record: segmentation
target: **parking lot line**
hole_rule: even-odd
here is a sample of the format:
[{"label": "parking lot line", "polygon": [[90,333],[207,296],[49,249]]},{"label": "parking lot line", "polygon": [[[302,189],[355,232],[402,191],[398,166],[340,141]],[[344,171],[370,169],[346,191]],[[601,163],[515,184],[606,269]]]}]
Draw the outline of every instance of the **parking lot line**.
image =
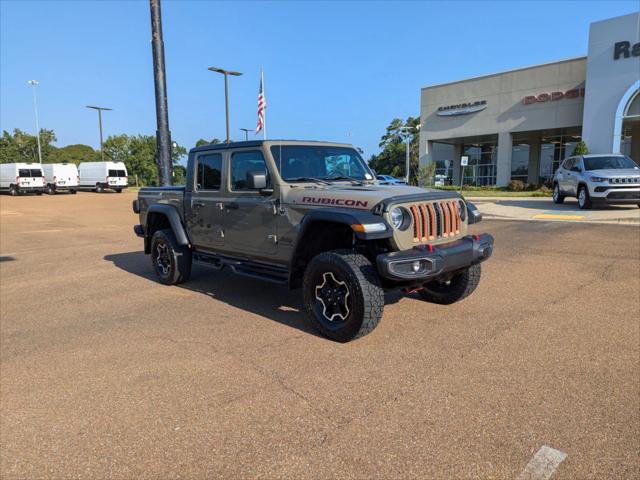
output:
[{"label": "parking lot line", "polygon": [[547,219],[568,220],[584,220],[585,216],[576,215],[572,215],[554,214],[540,213],[542,214],[537,214],[532,217],[535,219]]},{"label": "parking lot line", "polygon": [[518,476],[516,480],[549,480],[557,468],[567,456],[565,453],[547,446],[542,446],[533,457],[522,472]]}]

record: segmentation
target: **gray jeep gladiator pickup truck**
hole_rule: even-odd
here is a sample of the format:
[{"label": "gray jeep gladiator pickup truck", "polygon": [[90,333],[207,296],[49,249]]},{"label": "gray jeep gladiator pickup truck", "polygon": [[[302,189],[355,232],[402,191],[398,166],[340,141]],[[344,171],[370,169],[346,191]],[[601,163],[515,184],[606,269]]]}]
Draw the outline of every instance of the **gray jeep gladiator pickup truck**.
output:
[{"label": "gray jeep gladiator pickup truck", "polygon": [[425,301],[448,305],[466,297],[477,288],[481,273],[480,263],[492,256],[493,238],[490,234],[468,235],[467,226],[482,219],[477,209],[454,192],[430,191],[415,187],[378,185],[373,172],[352,145],[325,142],[269,140],[206,145],[190,150],[185,187],[143,187],[132,206],[140,221],[133,229],[144,241],[144,248],[160,281],[169,285],[188,281],[193,263],[220,269],[228,269],[237,274],[302,288],[305,307],[312,323],[325,337],[344,342],[366,335],[376,327],[382,317],[385,290],[396,289],[418,293]]}]

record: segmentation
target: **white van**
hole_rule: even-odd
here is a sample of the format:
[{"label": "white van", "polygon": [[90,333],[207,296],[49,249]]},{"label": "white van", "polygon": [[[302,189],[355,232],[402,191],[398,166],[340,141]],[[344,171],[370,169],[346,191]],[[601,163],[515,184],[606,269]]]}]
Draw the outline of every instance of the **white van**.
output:
[{"label": "white van", "polygon": [[118,193],[128,186],[128,175],[124,162],[115,162],[107,161],[105,162],[84,162],[79,165],[80,188],[85,189],[89,189],[100,193],[107,189],[111,189]]},{"label": "white van", "polygon": [[8,192],[12,195],[17,195],[21,193],[33,192],[40,196],[44,189],[44,179],[42,169],[40,163],[6,163],[0,165],[0,191]]},{"label": "white van", "polygon": [[47,163],[41,165],[45,179],[45,191],[49,194],[54,194],[59,191],[67,191],[75,195],[79,185],[79,174],[76,165],[72,163],[60,163],[46,164]]}]

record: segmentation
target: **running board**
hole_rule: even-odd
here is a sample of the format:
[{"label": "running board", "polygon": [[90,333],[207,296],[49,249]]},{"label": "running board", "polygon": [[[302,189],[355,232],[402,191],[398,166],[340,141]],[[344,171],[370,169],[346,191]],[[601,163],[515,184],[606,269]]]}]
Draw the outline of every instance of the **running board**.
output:
[{"label": "running board", "polygon": [[227,258],[211,254],[198,253],[194,252],[192,257],[194,263],[200,265],[220,270],[227,267],[234,273],[239,275],[279,284],[287,284],[289,280],[288,271],[284,268],[276,266],[256,263],[248,261]]}]

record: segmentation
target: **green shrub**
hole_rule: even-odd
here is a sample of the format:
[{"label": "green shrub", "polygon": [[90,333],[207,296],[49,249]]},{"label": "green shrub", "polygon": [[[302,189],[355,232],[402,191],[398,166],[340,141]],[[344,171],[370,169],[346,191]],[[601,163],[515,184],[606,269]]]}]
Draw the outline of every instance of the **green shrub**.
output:
[{"label": "green shrub", "polygon": [[508,185],[507,188],[508,191],[524,191],[525,189],[525,183],[519,180],[511,180]]}]

